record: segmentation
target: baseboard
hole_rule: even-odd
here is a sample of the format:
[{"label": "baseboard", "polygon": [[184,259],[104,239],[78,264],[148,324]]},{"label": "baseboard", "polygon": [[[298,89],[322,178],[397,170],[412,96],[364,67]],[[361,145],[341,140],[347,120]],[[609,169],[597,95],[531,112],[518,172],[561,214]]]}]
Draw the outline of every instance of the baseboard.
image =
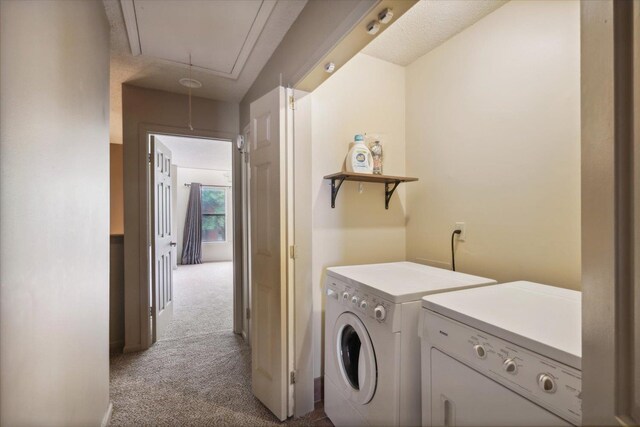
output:
[{"label": "baseboard", "polygon": [[101,427],[105,427],[109,425],[111,419],[113,408],[112,402],[110,401],[106,412],[103,418],[101,423]]},{"label": "baseboard", "polygon": [[127,348],[126,344],[123,349],[123,353],[137,352],[139,351],[146,350],[146,348],[144,346],[140,345],[128,346]]},{"label": "baseboard", "polygon": [[318,402],[323,400],[324,396],[324,377],[319,377],[314,379],[314,402]]}]

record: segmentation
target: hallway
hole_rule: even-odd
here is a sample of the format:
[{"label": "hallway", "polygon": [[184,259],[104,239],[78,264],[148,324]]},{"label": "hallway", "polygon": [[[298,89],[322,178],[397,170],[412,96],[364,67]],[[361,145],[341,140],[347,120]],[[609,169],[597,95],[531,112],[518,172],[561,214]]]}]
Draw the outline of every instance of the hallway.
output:
[{"label": "hallway", "polygon": [[[242,338],[232,332],[232,262],[221,262],[179,267],[174,273],[174,317],[165,337],[145,352],[115,355],[111,360],[110,394],[113,405],[112,426],[157,425],[279,425],[278,420],[251,394],[251,351]],[[296,425],[316,424],[324,414],[320,412],[295,421]]]}]

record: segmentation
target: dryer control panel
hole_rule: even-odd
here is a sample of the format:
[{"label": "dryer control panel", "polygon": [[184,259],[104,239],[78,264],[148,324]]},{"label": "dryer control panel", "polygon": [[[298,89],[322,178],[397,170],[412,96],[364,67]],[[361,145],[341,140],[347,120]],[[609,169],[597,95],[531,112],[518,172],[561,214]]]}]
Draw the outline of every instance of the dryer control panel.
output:
[{"label": "dryer control panel", "polygon": [[488,377],[545,408],[575,425],[580,425],[582,417],[581,380],[581,371],[515,345],[511,343],[428,310],[423,310],[422,322],[423,338],[428,344],[473,368]]},{"label": "dryer control panel", "polygon": [[397,332],[395,326],[399,324],[395,317],[400,315],[400,308],[396,309],[397,305],[381,298],[364,292],[359,289],[334,278],[330,278],[326,283],[325,289],[327,301],[335,301],[347,310],[358,314],[362,314],[369,318],[389,327],[393,332]]}]

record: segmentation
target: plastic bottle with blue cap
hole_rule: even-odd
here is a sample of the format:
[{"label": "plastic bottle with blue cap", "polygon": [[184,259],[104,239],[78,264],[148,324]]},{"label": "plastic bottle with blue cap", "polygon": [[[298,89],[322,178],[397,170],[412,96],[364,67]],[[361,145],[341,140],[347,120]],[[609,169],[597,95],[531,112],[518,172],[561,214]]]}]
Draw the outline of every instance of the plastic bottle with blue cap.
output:
[{"label": "plastic bottle with blue cap", "polygon": [[345,163],[345,168],[347,172],[361,173],[366,174],[373,174],[373,158],[370,149],[365,144],[363,135],[357,134],[354,138],[354,145],[349,151]]}]

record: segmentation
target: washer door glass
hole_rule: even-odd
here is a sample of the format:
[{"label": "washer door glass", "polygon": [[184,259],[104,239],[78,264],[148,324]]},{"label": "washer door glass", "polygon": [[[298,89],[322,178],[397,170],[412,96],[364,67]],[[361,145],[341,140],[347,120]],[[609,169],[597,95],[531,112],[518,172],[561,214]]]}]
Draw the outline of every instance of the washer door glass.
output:
[{"label": "washer door glass", "polygon": [[366,404],[371,400],[376,390],[377,376],[377,369],[374,349],[368,332],[362,321],[354,314],[346,311],[339,316],[334,327],[335,357],[343,379],[342,387],[347,396],[353,401],[360,404]]},{"label": "washer door glass", "polygon": [[359,373],[358,369],[361,347],[361,341],[355,329],[351,325],[347,325],[342,329],[341,340],[341,349],[340,347],[343,368],[346,374],[347,380],[354,389],[359,390]]}]

